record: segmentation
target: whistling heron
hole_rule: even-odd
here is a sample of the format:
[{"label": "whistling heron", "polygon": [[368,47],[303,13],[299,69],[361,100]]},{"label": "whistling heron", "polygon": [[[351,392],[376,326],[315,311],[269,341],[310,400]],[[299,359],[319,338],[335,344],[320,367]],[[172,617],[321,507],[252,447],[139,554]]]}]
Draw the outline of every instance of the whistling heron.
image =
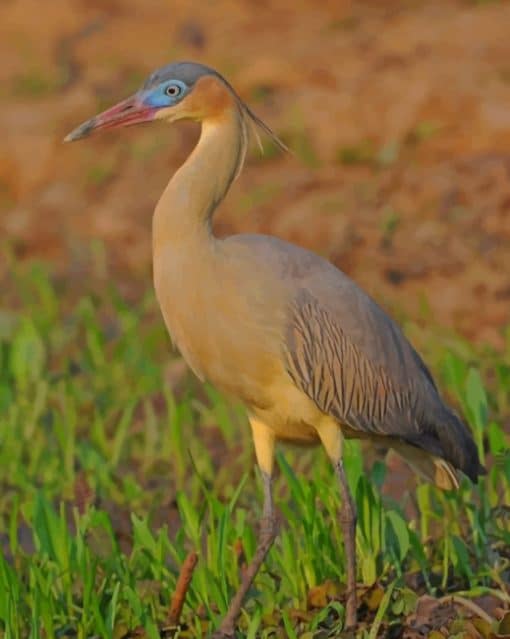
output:
[{"label": "whistling heron", "polygon": [[276,535],[271,485],[276,441],[286,441],[312,445],[321,441],[335,469],[343,501],[340,516],[346,551],[347,598],[346,626],[356,624],[355,508],[342,463],[343,437],[364,437],[383,443],[399,452],[418,473],[445,490],[458,487],[457,468],[474,481],[484,472],[471,433],[441,398],[427,367],[396,325],[369,296],[335,266],[315,254],[274,237],[242,234],[219,239],[211,231],[212,215],[243,167],[250,129],[261,129],[282,147],[275,135],[242,101],[227,81],[213,69],[189,61],[167,65],[152,74],[138,93],[79,126],[65,139],[72,142],[95,131],[155,120],[175,121],[188,118],[202,123],[200,139],[187,161],[173,176],[157,204],[153,219],[153,263],[155,288],[164,319],[174,343],[200,380],[210,380],[218,389],[241,400],[246,406],[264,487],[264,507],[258,548],[217,636],[231,636],[244,597]]}]

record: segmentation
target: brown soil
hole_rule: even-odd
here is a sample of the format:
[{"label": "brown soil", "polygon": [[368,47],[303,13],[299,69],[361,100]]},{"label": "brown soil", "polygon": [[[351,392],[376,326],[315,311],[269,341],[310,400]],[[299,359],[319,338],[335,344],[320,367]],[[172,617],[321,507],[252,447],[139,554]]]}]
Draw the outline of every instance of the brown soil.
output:
[{"label": "brown soil", "polygon": [[423,302],[426,298],[432,320],[454,328],[472,339],[502,345],[502,328],[510,318],[510,3],[467,0],[373,0],[322,2],[315,0],[216,0],[212,2],[172,0],[53,0],[43,5],[36,0],[4,0],[0,7],[0,231],[20,258],[49,257],[67,277],[82,273],[90,240],[102,239],[119,284],[144,274],[149,281],[151,211],[167,180],[192,147],[198,131],[191,124],[168,130],[161,124],[117,131],[71,145],[60,144],[64,135],[78,123],[135,90],[152,69],[175,59],[195,59],[220,69],[256,111],[296,150],[296,156],[270,154],[261,158],[254,148],[242,178],[235,184],[217,219],[217,232],[258,231],[277,234],[328,255],[388,308],[401,308],[414,319],[423,319]]}]

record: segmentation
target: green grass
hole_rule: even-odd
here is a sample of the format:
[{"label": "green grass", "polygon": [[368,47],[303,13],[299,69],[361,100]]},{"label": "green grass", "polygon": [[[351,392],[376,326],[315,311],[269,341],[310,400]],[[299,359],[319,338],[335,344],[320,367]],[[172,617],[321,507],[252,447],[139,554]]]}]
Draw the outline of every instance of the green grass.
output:
[{"label": "green grass", "polygon": [[[195,637],[216,625],[239,581],[240,564],[252,557],[256,545],[255,522],[261,511],[261,488],[253,466],[253,452],[243,410],[224,401],[216,391],[185,378],[174,393],[168,382],[169,343],[152,292],[129,304],[114,288],[91,278],[77,282],[53,281],[45,267],[33,266],[12,268],[0,314],[0,638],[173,636],[165,621],[181,564],[191,550],[199,555],[183,614],[184,628],[174,636]],[[357,442],[348,443],[345,464],[359,512],[357,543],[360,582],[366,586],[359,637],[400,636],[398,632],[423,593],[439,597],[455,591],[467,599],[492,591],[507,607],[510,557],[510,457],[503,422],[510,413],[510,338],[506,353],[477,352],[458,338],[447,347],[432,335],[423,347],[445,390],[464,410],[490,474],[475,488],[465,478],[458,493],[445,494],[425,483],[397,503],[381,493],[387,470],[382,460],[364,468],[365,452]],[[284,518],[281,534],[251,592],[240,621],[243,637],[334,637],[342,631],[345,567],[342,537],[336,515],[340,503],[333,474],[322,451],[286,450],[278,454],[277,505]],[[407,499],[419,505],[419,515],[408,521],[402,510]],[[412,576],[420,585],[415,593],[408,583]]]}]

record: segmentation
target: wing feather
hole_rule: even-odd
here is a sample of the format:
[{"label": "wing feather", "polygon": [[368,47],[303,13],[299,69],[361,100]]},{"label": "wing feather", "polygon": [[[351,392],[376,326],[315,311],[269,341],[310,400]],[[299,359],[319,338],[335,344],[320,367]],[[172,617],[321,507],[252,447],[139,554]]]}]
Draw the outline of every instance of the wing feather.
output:
[{"label": "wing feather", "polygon": [[[306,289],[301,289],[293,303],[286,335],[285,357],[287,369],[295,384],[308,395],[322,411],[333,416],[339,421],[358,431],[400,438],[428,449],[437,455],[442,452],[439,442],[427,436],[432,434],[427,427],[426,410],[435,415],[442,403],[424,363],[408,344],[399,343],[399,336],[388,329],[388,323],[381,323],[376,329],[387,333],[380,342],[389,352],[387,356],[380,351],[375,359],[348,335],[330,309],[320,303]],[[373,317],[359,317],[358,322],[365,321],[369,330],[373,330]],[[391,364],[396,359],[400,368],[392,372]],[[367,305],[366,315],[375,312]],[[385,358],[389,365],[383,366]]]}]

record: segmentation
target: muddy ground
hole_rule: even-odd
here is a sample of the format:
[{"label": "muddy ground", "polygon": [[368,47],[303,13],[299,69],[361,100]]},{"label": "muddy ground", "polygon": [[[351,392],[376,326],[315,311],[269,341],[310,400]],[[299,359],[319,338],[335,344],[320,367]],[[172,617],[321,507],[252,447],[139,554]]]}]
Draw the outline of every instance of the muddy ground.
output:
[{"label": "muddy ground", "polygon": [[19,259],[46,258],[67,278],[85,278],[91,263],[90,241],[102,240],[115,280],[127,290],[135,280],[150,286],[150,214],[167,180],[191,149],[199,132],[194,124],[169,128],[161,123],[117,131],[71,145],[62,145],[62,137],[83,120],[134,91],[152,69],[177,59],[193,59],[214,66],[224,74],[253,108],[295,151],[294,155],[276,154],[267,142],[264,157],[253,146],[245,171],[220,209],[216,227],[219,234],[243,231],[273,233],[314,249],[331,258],[390,310],[400,309],[416,322],[432,322],[461,332],[469,338],[501,347],[510,312],[510,2],[457,0],[287,1],[239,0],[189,1],[173,0],[1,0],[0,11],[0,233]]}]

